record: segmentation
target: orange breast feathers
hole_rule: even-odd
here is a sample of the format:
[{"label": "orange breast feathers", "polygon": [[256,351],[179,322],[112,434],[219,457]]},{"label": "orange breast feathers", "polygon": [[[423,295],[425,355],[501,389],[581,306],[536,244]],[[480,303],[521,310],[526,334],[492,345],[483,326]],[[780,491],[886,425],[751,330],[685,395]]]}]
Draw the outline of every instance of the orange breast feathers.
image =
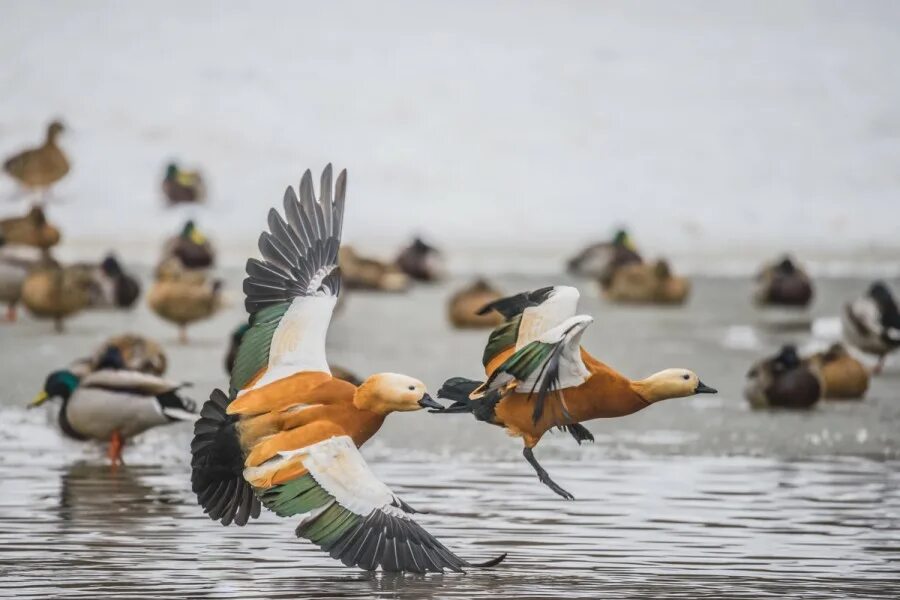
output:
[{"label": "orange breast feathers", "polygon": [[245,466],[257,466],[275,456],[278,452],[299,449],[335,436],[349,435],[359,447],[377,432],[385,417],[356,407],[353,402],[357,388],[348,382],[333,378],[330,374],[322,372],[301,372],[258,389],[246,392],[229,405],[227,413],[242,415],[238,427],[241,445],[246,455]]},{"label": "orange breast feathers", "polygon": [[512,434],[522,436],[529,447],[535,445],[545,432],[556,426],[584,422],[592,419],[624,416],[638,411],[648,405],[634,390],[628,378],[594,358],[582,348],[582,359],[591,374],[582,385],[549,394],[545,401],[542,415],[536,424],[533,420],[535,397],[525,393],[515,392],[504,397],[495,408],[498,419]]}]

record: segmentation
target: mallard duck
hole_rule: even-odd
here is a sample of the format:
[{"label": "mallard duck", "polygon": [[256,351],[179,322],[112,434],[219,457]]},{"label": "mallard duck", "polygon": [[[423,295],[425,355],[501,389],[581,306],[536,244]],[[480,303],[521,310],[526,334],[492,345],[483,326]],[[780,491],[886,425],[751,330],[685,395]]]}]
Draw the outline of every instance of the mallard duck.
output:
[{"label": "mallard duck", "polygon": [[118,353],[121,359],[123,369],[161,376],[165,373],[167,366],[167,358],[164,351],[158,342],[143,336],[131,333],[127,333],[108,338],[87,361],[91,372],[97,370],[109,359],[110,348],[114,348]]},{"label": "mallard duck", "polygon": [[111,254],[106,256],[100,264],[84,263],[74,265],[70,268],[81,270],[85,277],[92,281],[89,308],[129,308],[133,306],[140,294],[140,283],[135,277],[125,272],[116,257]]},{"label": "mallard duck", "polygon": [[264,260],[249,259],[246,266],[248,277],[244,280],[245,306],[251,317],[251,326],[240,345],[228,394],[216,389],[202,409],[192,444],[192,485],[201,506],[212,519],[243,525],[260,514],[260,504],[282,517],[303,515],[295,534],[308,539],[347,565],[372,570],[425,572],[474,566],[450,552],[409,517],[413,510],[374,475],[357,449],[377,432],[388,414],[437,406],[421,381],[402,374],[382,373],[369,377],[358,387],[332,376],[325,355],[325,338],[341,284],[338,256],[346,190],[346,171],[340,174],[333,190],[331,165],[322,173],[319,201],[314,196],[310,171],[303,174],[298,197],[291,187],[284,196],[286,222],[273,208],[268,215],[269,232],[263,232],[258,244]]},{"label": "mallard duck", "polygon": [[340,248],[339,255],[339,261],[344,283],[350,289],[376,290],[390,292],[398,292],[406,290],[409,285],[409,277],[395,266],[359,255],[352,247],[345,246]]},{"label": "mallard duck", "polygon": [[486,307],[493,302],[502,298],[502,294],[495,289],[483,279],[478,278],[475,282],[455,293],[450,299],[448,305],[448,318],[453,325],[458,328],[492,328],[502,323],[503,319],[501,315]]},{"label": "mallard duck", "polygon": [[754,293],[754,298],[757,304],[801,307],[808,305],[813,296],[813,288],[812,281],[802,268],[797,265],[789,256],[785,256],[779,261],[763,268],[756,278],[756,289]]},{"label": "mallard duck", "polygon": [[205,188],[202,177],[199,172],[182,170],[174,163],[169,163],[162,184],[162,189],[170,205],[185,203],[195,203],[202,202],[205,197]]},{"label": "mallard duck", "polygon": [[444,276],[444,263],[440,252],[434,247],[417,237],[410,246],[401,251],[396,261],[397,267],[407,275],[413,279],[421,281],[436,281]]},{"label": "mallard duck", "polygon": [[458,377],[445,381],[437,396],[454,401],[449,407],[435,411],[442,413],[472,412],[476,419],[502,427],[511,435],[521,437],[524,442],[523,455],[536,472],[540,481],[564,498],[575,499],[572,495],[555,483],[534,457],[533,450],[546,432],[556,427],[567,430],[578,443],[593,440],[593,436],[581,423],[592,419],[626,416],[663,400],[717,391],[703,383],[695,373],[684,368],[666,369],[641,380],[633,381],[597,360],[581,347],[580,340],[585,330],[593,321],[592,316],[575,314],[580,293],[573,287],[558,286],[543,288],[496,301],[490,306],[507,320],[490,334],[482,359],[487,380],[483,382]]},{"label": "mallard duck", "polygon": [[58,121],[53,121],[48,127],[45,141],[42,145],[36,148],[26,150],[7,159],[4,165],[4,170],[24,187],[45,189],[60,180],[69,172],[70,166],[65,154],[57,144],[58,137],[64,130],[63,124]]},{"label": "mallard duck", "polygon": [[58,229],[49,223],[42,208],[36,206],[31,208],[26,215],[19,217],[13,217],[0,220],[0,231],[7,244],[31,246],[44,249],[48,249],[59,243],[61,237]]},{"label": "mallard duck", "polygon": [[215,254],[211,244],[204,234],[197,228],[193,220],[188,220],[183,227],[181,233],[167,241],[163,251],[163,255],[158,272],[165,264],[173,259],[177,260],[180,266],[188,270],[205,269],[213,266],[215,261]]},{"label": "mallard duck", "polygon": [[39,318],[53,318],[57,332],[64,331],[64,319],[90,306],[93,283],[91,277],[82,269],[62,266],[55,263],[45,263],[29,272],[22,286],[22,301],[31,314]]},{"label": "mallard duck", "polygon": [[182,386],[149,374],[125,369],[124,362],[116,347],[107,348],[98,370],[81,378],[70,370],[55,371],[47,376],[43,389],[29,405],[35,408],[51,398],[61,398],[62,404],[59,414],[59,423],[64,435],[79,440],[109,441],[109,458],[113,465],[121,463],[122,447],[127,440],[151,428],[178,421],[196,421],[194,402],[180,395]]},{"label": "mallard duck", "polygon": [[659,260],[655,264],[635,263],[627,264],[617,268],[610,282],[603,290],[606,297],[614,302],[635,303],[680,304],[686,300],[690,289],[690,284],[687,279],[673,275],[667,261]]},{"label": "mallard duck", "polygon": [[864,352],[876,355],[879,359],[872,373],[881,374],[887,355],[900,347],[900,312],[890,290],[884,282],[876,281],[870,287],[866,294],[845,305],[842,314],[842,328],[845,339],[851,344]]},{"label": "mallard duck", "polygon": [[206,281],[199,283],[174,279],[160,279],[155,282],[148,295],[148,303],[151,308],[158,316],[179,326],[179,340],[183,345],[188,341],[186,328],[188,324],[211,317],[221,306],[221,290],[222,282],[218,280]]},{"label": "mallard duck", "polygon": [[744,390],[745,397],[754,408],[776,407],[785,408],[809,408],[816,404],[822,396],[822,386],[821,381],[810,365],[802,363],[794,345],[784,345],[776,356],[758,361],[748,372]]},{"label": "mallard duck", "polygon": [[39,249],[26,246],[4,244],[3,234],[0,234],[0,302],[7,304],[6,321],[15,322],[17,314],[17,305],[21,298],[24,283],[30,270],[41,263],[43,258]]},{"label": "mallard duck", "polygon": [[823,397],[837,399],[858,399],[863,397],[869,385],[869,373],[863,364],[851,355],[841,343],[835,343],[827,351],[814,354],[806,360],[813,370],[817,371],[823,385]]},{"label": "mallard duck", "polygon": [[618,230],[611,241],[594,244],[586,248],[568,262],[568,271],[575,275],[590,277],[599,280],[602,286],[607,287],[618,268],[632,264],[641,264],[643,260],[626,230]]}]

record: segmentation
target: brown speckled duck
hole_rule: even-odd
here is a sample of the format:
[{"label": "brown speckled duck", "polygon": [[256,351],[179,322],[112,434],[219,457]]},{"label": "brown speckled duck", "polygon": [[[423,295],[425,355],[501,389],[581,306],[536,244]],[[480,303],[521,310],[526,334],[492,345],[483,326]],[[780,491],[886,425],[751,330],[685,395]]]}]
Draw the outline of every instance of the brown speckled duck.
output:
[{"label": "brown speckled duck", "polygon": [[668,263],[664,260],[659,260],[655,264],[635,263],[624,265],[616,269],[608,285],[603,290],[606,297],[611,301],[626,303],[681,304],[686,300],[690,289],[690,283],[686,278],[677,276],[672,273]]},{"label": "brown speckled duck", "polygon": [[8,158],[4,164],[4,171],[18,182],[25,188],[45,190],[63,178],[71,170],[67,157],[57,143],[58,136],[64,131],[63,123],[54,120],[48,127],[44,144],[35,148],[26,150]]},{"label": "brown speckled duck", "polygon": [[76,313],[88,307],[91,301],[92,280],[82,269],[62,266],[56,263],[48,262],[32,270],[25,279],[22,289],[22,302],[34,317],[41,318],[54,319],[56,332],[64,331],[64,320]]},{"label": "brown speckled duck", "polygon": [[0,234],[5,239],[5,243],[11,245],[22,245],[36,247],[46,250],[58,244],[61,238],[59,229],[49,223],[42,208],[35,205],[26,215],[19,217],[12,217],[0,220]]}]

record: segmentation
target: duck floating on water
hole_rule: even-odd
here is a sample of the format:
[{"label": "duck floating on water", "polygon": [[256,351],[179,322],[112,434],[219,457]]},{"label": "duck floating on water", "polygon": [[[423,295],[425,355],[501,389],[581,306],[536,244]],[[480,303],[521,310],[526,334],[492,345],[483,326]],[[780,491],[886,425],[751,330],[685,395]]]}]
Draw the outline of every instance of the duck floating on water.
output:
[{"label": "duck floating on water", "polygon": [[662,400],[717,391],[701,382],[695,373],[683,368],[666,369],[639,381],[633,381],[591,356],[580,344],[584,331],[593,321],[592,316],[576,314],[579,291],[567,285],[543,288],[496,301],[488,306],[503,315],[505,322],[491,333],[482,358],[487,380],[483,382],[457,377],[446,381],[438,393],[439,397],[454,401],[449,407],[434,412],[445,413],[471,412],[476,419],[505,428],[509,434],[523,438],[523,454],[542,482],[565,499],[575,499],[572,495],[555,483],[534,457],[533,450],[545,433],[555,427],[569,432],[577,442],[593,441],[593,436],[581,423],[592,419],[618,417],[634,413]]},{"label": "duck floating on water", "polygon": [[196,421],[194,403],[179,393],[183,386],[146,373],[127,369],[118,347],[112,346],[106,350],[95,371],[81,377],[70,369],[55,371],[47,376],[43,389],[29,405],[35,407],[52,398],[60,398],[62,402],[59,414],[60,428],[65,435],[76,440],[95,440],[109,442],[109,458],[113,466],[122,463],[122,449],[126,441],[151,428],[179,421]]},{"label": "duck floating on water", "polygon": [[341,246],[339,253],[339,260],[343,281],[348,289],[354,289],[393,292],[405,291],[409,286],[409,277],[396,266],[367,257],[362,256],[349,246]]},{"label": "duck floating on water", "polygon": [[617,268],[607,286],[602,288],[606,298],[614,302],[646,304],[683,304],[687,298],[690,290],[690,282],[685,278],[674,275],[667,261],[659,260],[655,264],[637,263],[626,264]]},{"label": "duck floating on water", "polygon": [[491,310],[482,311],[482,309],[493,302],[502,298],[502,294],[489,284],[486,280],[480,278],[471,284],[455,293],[450,299],[448,305],[448,317],[453,326],[459,328],[494,328],[504,321],[502,315]]},{"label": "duck floating on water", "polygon": [[53,319],[56,331],[60,333],[64,331],[64,320],[91,306],[94,283],[90,275],[80,268],[60,265],[54,261],[49,260],[30,270],[22,286],[22,302],[33,316],[43,319]]},{"label": "duck floating on water", "polygon": [[593,278],[599,280],[602,286],[607,287],[611,282],[613,276],[618,269],[627,265],[643,263],[643,260],[626,230],[620,229],[615,234],[611,241],[594,244],[586,248],[568,262],[568,271],[575,275]]},{"label": "duck floating on water", "polygon": [[873,374],[880,374],[888,355],[900,347],[900,313],[893,295],[887,285],[881,281],[875,281],[864,295],[845,305],[842,314],[842,328],[845,339],[852,345],[864,352],[878,357],[878,361],[873,370]]},{"label": "duck floating on water", "polygon": [[[454,555],[409,517],[415,511],[372,474],[358,448],[377,432],[388,414],[438,406],[421,381],[402,374],[379,373],[356,386],[331,376],[325,354],[325,337],[342,282],[338,259],[346,190],[346,171],[340,173],[333,187],[331,165],[322,173],[319,200],[314,197],[311,173],[306,171],[299,186],[299,199],[291,187],[284,196],[285,219],[273,208],[268,215],[269,232],[261,234],[259,248],[264,260],[248,259],[244,284],[246,310],[251,314],[251,326],[240,345],[228,395],[216,389],[202,409],[192,444],[192,486],[205,513],[224,524],[245,524],[260,514],[260,503],[280,516],[302,516],[295,534],[308,539],[346,565],[370,570],[426,572],[455,571],[474,565]],[[490,566],[502,561],[502,556],[483,565]]]},{"label": "duck floating on water", "polygon": [[831,399],[861,399],[868,389],[870,376],[865,366],[848,352],[844,345],[836,342],[825,351],[817,353],[809,357],[806,361],[814,371],[818,372],[823,385],[823,397]]},{"label": "duck floating on water", "polygon": [[19,217],[11,217],[0,220],[0,233],[8,245],[21,245],[34,247],[46,250],[58,244],[61,237],[59,229],[48,222],[44,211],[41,207],[33,206],[26,215]]},{"label": "duck floating on water", "polygon": [[169,205],[199,203],[205,199],[205,188],[202,176],[199,172],[180,169],[176,163],[169,163],[162,184],[162,190],[168,201]]},{"label": "duck floating on water", "polygon": [[773,264],[765,266],[756,277],[756,288],[754,294],[754,301],[760,305],[768,305],[794,307],[803,307],[809,304],[813,296],[813,288],[812,281],[804,270],[789,256],[784,256],[781,260]]},{"label": "duck floating on water", "polygon": [[4,164],[4,171],[27,189],[37,189],[44,193],[51,186],[63,178],[71,170],[67,157],[57,143],[59,136],[65,129],[61,121],[52,121],[48,127],[44,144],[35,148],[26,150],[8,158]]},{"label": "duck floating on water", "polygon": [[398,268],[414,280],[430,282],[442,279],[445,271],[443,258],[440,252],[434,247],[426,243],[420,238],[416,237],[410,246],[401,251],[396,261]]},{"label": "duck floating on water", "polygon": [[800,359],[795,346],[785,344],[775,356],[758,361],[748,372],[744,390],[745,397],[754,408],[776,407],[781,408],[810,408],[822,398],[822,383],[814,370]]}]

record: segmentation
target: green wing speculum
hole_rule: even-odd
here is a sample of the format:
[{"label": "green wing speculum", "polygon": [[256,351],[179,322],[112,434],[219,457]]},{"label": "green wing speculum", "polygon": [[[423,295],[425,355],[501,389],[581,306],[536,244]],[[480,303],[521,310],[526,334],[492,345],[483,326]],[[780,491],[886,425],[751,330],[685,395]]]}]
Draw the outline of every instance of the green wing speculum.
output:
[{"label": "green wing speculum", "polygon": [[564,346],[564,340],[554,343],[535,341],[528,344],[513,354],[493,372],[484,387],[487,391],[498,390],[515,381],[517,385],[530,383],[529,398],[536,397],[532,420],[536,423],[542,415],[545,399],[550,392],[558,389],[559,379],[559,364]]},{"label": "green wing speculum", "polygon": [[258,372],[268,365],[271,342],[275,332],[283,316],[290,306],[290,301],[262,309],[251,317],[251,328],[245,333],[241,341],[230,381],[230,394],[232,398],[239,390],[243,389]]}]

